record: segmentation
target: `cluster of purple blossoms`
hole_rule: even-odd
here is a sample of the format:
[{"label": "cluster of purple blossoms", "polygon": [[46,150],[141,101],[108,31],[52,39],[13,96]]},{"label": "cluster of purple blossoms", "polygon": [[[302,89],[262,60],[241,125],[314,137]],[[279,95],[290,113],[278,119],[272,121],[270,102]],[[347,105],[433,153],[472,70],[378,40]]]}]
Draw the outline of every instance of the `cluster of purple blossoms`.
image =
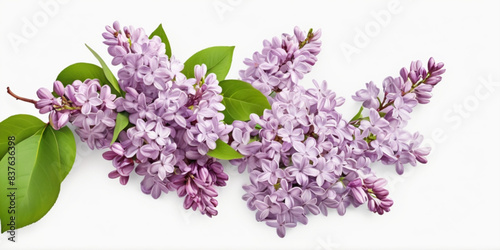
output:
[{"label": "cluster of purple blossoms", "polygon": [[316,88],[305,90],[299,87],[292,91],[285,89],[275,96],[271,110],[265,110],[263,116],[252,115],[250,122],[234,121],[233,126],[233,140],[231,145],[246,158],[231,161],[242,172],[246,169],[250,174],[251,184],[243,187],[247,193],[243,197],[250,209],[257,210],[257,220],[266,222],[269,226],[276,227],[279,236],[284,238],[286,227],[295,227],[298,223],[307,224],[307,214],[328,214],[328,208],[335,208],[342,216],[350,204],[357,206],[368,202],[369,210],[383,214],[393,203],[387,196],[389,192],[383,188],[385,181],[376,177],[369,167],[371,161],[353,141],[353,135],[357,128],[345,121],[335,109],[343,103],[345,99],[336,97],[335,93],[326,88],[326,81],[320,86],[315,82]]},{"label": "cluster of purple blossoms", "polygon": [[[238,167],[240,172],[248,171],[250,176],[250,184],[243,187],[246,193],[243,197],[250,209],[256,212],[257,221],[265,221],[268,226],[275,227],[279,236],[285,237],[286,228],[295,227],[298,223],[307,224],[307,214],[328,214],[328,208],[335,208],[340,215],[344,215],[349,204],[356,207],[366,203],[369,210],[379,214],[390,211],[393,201],[388,197],[389,191],[383,187],[388,183],[385,179],[377,177],[369,165],[376,161],[396,165],[397,172],[402,174],[403,164],[409,163],[415,165],[416,161],[426,163],[425,157],[429,152],[429,148],[419,148],[422,138],[418,133],[412,134],[402,130],[409,118],[409,114],[417,103],[427,103],[433,86],[441,80],[440,76],[444,71],[442,62],[437,64],[430,58],[428,70],[423,69],[420,62],[413,62],[409,72],[405,69],[401,70],[401,78],[387,78],[384,82],[384,98],[382,102],[378,97],[379,89],[372,83],[367,84],[367,89],[358,91],[353,99],[363,102],[363,106],[370,109],[368,117],[359,116],[350,121],[345,120],[335,109],[344,103],[344,99],[327,89],[327,85],[324,80],[321,85],[314,81],[315,88],[305,90],[294,82],[276,88],[269,84],[260,86],[257,79],[269,79],[276,76],[275,72],[267,71],[269,60],[265,61],[260,53],[255,53],[253,61],[248,58],[245,62],[250,68],[241,72],[243,80],[249,80],[271,100],[272,106],[271,110],[265,110],[262,116],[251,115],[249,122],[235,121],[233,127],[231,146],[246,157],[230,161]],[[303,61],[316,62],[316,54],[310,53]],[[269,51],[270,42],[264,42],[264,52]],[[315,40],[317,47],[314,51],[319,52],[320,41]]]},{"label": "cluster of purple blossoms", "polygon": [[423,137],[417,132],[413,134],[403,129],[410,118],[410,114],[416,105],[429,103],[433,87],[441,81],[441,76],[445,71],[443,63],[435,63],[434,58],[429,58],[427,71],[419,60],[411,63],[410,70],[403,68],[400,71],[400,76],[395,78],[391,77],[387,77],[383,82],[383,96],[379,97],[379,88],[372,82],[366,84],[366,89],[359,90],[352,98],[357,101],[362,102],[363,108],[369,110],[369,115],[365,118],[360,118],[349,122],[359,128],[361,132],[357,140],[367,142],[362,144],[365,150],[365,154],[372,162],[379,161],[387,165],[395,165],[398,174],[403,174],[405,164],[409,164],[415,166],[417,161],[423,163],[427,162],[426,157],[430,152],[430,148],[424,147],[420,147]]},{"label": "cluster of purple blossoms", "polygon": [[305,90],[299,87],[292,91],[286,89],[275,95],[271,110],[265,110],[263,116],[252,115],[250,122],[234,121],[233,126],[233,142],[230,144],[246,158],[231,161],[242,172],[246,169],[250,174],[251,184],[243,187],[247,193],[244,197],[250,209],[257,210],[257,219],[277,228],[278,236],[284,237],[286,227],[295,227],[298,222],[307,224],[307,214],[328,214],[328,208],[335,208],[342,216],[350,204],[357,206],[368,202],[370,211],[381,213],[388,211],[393,202],[387,197],[388,191],[383,188],[385,181],[376,177],[369,167],[371,161],[354,142],[353,137],[357,128],[347,122],[335,109],[343,103],[345,99],[336,97],[335,93],[326,88],[326,81],[320,86],[315,82],[316,88]]},{"label": "cluster of purple blossoms", "polygon": [[270,41],[266,40],[263,42],[264,46],[262,52],[255,52],[252,59],[247,58],[244,62],[249,68],[240,71],[240,76],[242,80],[250,83],[257,89],[267,96],[274,92],[275,93],[279,92],[284,89],[288,89],[293,90],[299,80],[303,79],[304,75],[310,72],[317,59],[316,57],[320,51],[321,41],[318,40],[321,36],[321,30],[313,32],[311,28],[308,33],[304,32],[295,26],[294,35],[283,34],[281,39],[275,37]]},{"label": "cluster of purple blossoms", "polygon": [[93,80],[89,79],[83,82],[76,80],[71,84],[64,87],[60,81],[55,81],[53,87],[56,98],[47,88],[41,88],[36,92],[40,100],[35,104],[42,114],[50,112],[49,117],[50,123],[54,129],[58,130],[70,122],[76,127],[76,132],[80,137],[82,141],[86,142],[91,149],[95,148],[99,149],[108,147],[112,139],[115,125],[116,115],[116,106],[114,102],[116,96],[112,94],[109,85],[101,86],[98,80]]},{"label": "cluster of purple blossoms", "polygon": [[[38,89],[37,95],[41,99],[35,104],[42,114],[49,113],[50,123],[56,130],[71,122],[76,128],[76,132],[91,149],[110,148],[102,157],[111,161],[115,169],[109,173],[109,178],[118,178],[121,184],[126,185],[133,170],[142,177],[141,190],[156,199],[164,192],[176,191],[179,197],[184,197],[184,208],[191,208],[209,216],[217,215],[217,186],[225,186],[228,178],[221,163],[207,154],[215,148],[217,139],[227,143],[245,157],[231,161],[241,173],[248,171],[251,183],[243,187],[246,192],[243,198],[259,220],[276,229],[279,236],[284,238],[287,228],[295,227],[298,223],[307,224],[309,215],[328,214],[328,209],[333,208],[342,216],[350,205],[357,207],[364,204],[374,213],[383,214],[390,211],[393,202],[386,187],[387,181],[376,176],[371,167],[372,163],[379,161],[387,165],[395,165],[397,174],[403,174],[405,165],[415,166],[417,162],[426,163],[430,148],[421,147],[423,136],[404,130],[416,105],[429,103],[433,87],[440,82],[445,71],[443,63],[436,63],[432,57],[425,68],[420,61],[412,62],[409,70],[403,67],[398,77],[387,77],[383,82],[383,94],[373,82],[366,83],[366,88],[356,92],[352,99],[363,103],[360,112],[348,122],[336,109],[346,101],[327,88],[327,83],[313,81],[315,88],[306,89],[298,84],[317,61],[321,46],[320,31],[303,32],[296,27],[293,35],[283,34],[282,38],[264,42],[264,49],[243,62],[249,67],[239,72],[242,80],[250,83],[268,97],[272,107],[260,116],[252,114],[249,121],[234,121],[231,126],[224,123],[221,88],[215,74],[208,74],[206,65],[195,65],[193,78],[187,78],[182,72],[184,65],[173,57],[167,57],[165,45],[157,35],[150,39],[142,28],[123,27],[116,22],[102,33],[114,66],[121,65],[118,75],[122,98],[113,95],[109,86],[101,86],[98,80],[76,81],[65,87],[58,80],[54,84],[54,94],[45,88]],[[129,124],[112,144],[118,113],[128,115]]]},{"label": "cluster of purple blossoms", "polygon": [[217,193],[213,186],[225,186],[228,176],[224,172],[221,164],[206,154],[215,148],[217,140],[228,141],[232,126],[223,124],[223,109],[221,91],[215,74],[206,75],[207,69],[205,65],[195,65],[195,78],[188,79],[181,72],[184,65],[173,57],[169,58],[165,53],[165,45],[157,35],[150,40],[142,28],[125,27],[122,31],[116,21],[112,27],[107,26],[107,32],[103,33],[110,54],[114,57],[113,64],[123,66],[118,73],[120,88],[125,91],[125,96],[116,99],[117,112],[128,112],[131,126],[120,134],[117,142],[111,146],[111,150],[103,154],[104,158],[111,160],[116,169],[108,175],[112,178],[120,178],[121,184],[126,184],[130,174],[137,163],[136,173],[144,177],[141,186],[142,191],[156,199],[164,192],[176,191],[180,197],[185,197],[184,206],[187,209],[191,208],[211,217],[217,214],[215,197]]},{"label": "cluster of purple blossoms", "polygon": [[[55,129],[59,129],[70,122],[76,127],[76,133],[93,149],[111,148],[102,156],[111,162],[116,169],[109,173],[109,178],[119,178],[121,184],[126,185],[133,170],[144,178],[141,185],[142,191],[156,199],[164,192],[177,191],[179,197],[185,197],[184,208],[191,208],[209,216],[217,215],[216,186],[225,186],[228,176],[219,162],[206,154],[211,150],[215,149],[217,140],[228,142],[232,126],[223,123],[224,115],[220,112],[226,108],[222,105],[221,88],[215,74],[207,74],[207,66],[197,64],[194,69],[195,77],[188,79],[182,72],[184,65],[173,57],[168,57],[165,53],[165,45],[157,35],[150,39],[142,28],[126,27],[122,30],[116,21],[112,27],[106,27],[107,32],[103,33],[109,52],[113,57],[112,65],[123,65],[118,74],[120,88],[125,96],[116,98],[108,85],[101,86],[98,80],[77,81],[65,87],[58,80],[54,84],[55,97],[49,90],[42,88],[37,93],[40,99],[36,104],[41,113],[50,113],[50,122]],[[111,145],[118,112],[128,115],[129,125],[118,135],[118,140]]]}]

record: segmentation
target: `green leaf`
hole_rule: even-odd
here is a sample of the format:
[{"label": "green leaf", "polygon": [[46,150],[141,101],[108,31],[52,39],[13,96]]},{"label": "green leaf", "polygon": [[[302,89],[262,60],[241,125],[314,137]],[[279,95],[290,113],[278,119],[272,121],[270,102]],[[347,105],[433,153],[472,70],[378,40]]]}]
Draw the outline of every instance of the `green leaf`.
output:
[{"label": "green leaf", "polygon": [[112,140],[110,144],[113,144],[117,139],[119,135],[119,133],[127,127],[129,123],[128,113],[126,112],[119,112],[121,113],[117,113],[116,124],[115,126]]},{"label": "green leaf", "polygon": [[350,122],[360,119],[362,116],[363,106],[361,106],[358,112],[350,121]]},{"label": "green leaf", "polygon": [[223,98],[222,103],[225,107],[223,113],[225,117],[224,121],[228,124],[230,124],[235,120],[248,121],[250,114],[254,113],[260,116],[262,115],[265,109],[272,109],[266,97],[258,90],[254,88],[251,84],[238,80],[224,80],[219,83],[222,89]]},{"label": "green leaf", "polygon": [[[30,125],[25,123],[12,123],[16,120],[11,117],[2,122],[0,126],[11,128],[4,133],[16,137],[15,149],[9,149],[0,162],[0,198],[0,219],[2,224],[1,233],[9,230],[8,224],[11,220],[11,216],[15,216],[16,229],[21,228],[39,220],[51,209],[57,199],[60,189],[60,185],[72,167],[76,154],[76,146],[73,134],[69,128],[65,127],[59,130],[55,130],[47,124],[35,132],[33,128],[29,137],[24,128]],[[15,208],[12,207],[11,199],[8,195],[15,194]],[[10,176],[15,176],[12,185],[8,178]],[[34,116],[29,119],[38,119]]]},{"label": "green leaf", "polygon": [[170,58],[172,54],[170,44],[166,34],[162,26],[162,24],[160,24],[155,31],[154,31],[150,34],[149,39],[152,39],[155,35],[160,37],[161,41],[165,44],[165,48],[166,50],[165,54]]},{"label": "green leaf", "polygon": [[[102,68],[94,64],[86,63],[76,63],[67,67],[60,72],[56,79],[57,80],[62,82],[64,86],[71,84],[76,80],[84,81],[88,79],[98,79],[101,85],[102,86],[107,85],[111,86],[110,82],[107,79]],[[111,87],[111,92],[116,95],[120,96],[121,94],[113,87]]]},{"label": "green leaf", "polygon": [[15,137],[14,143],[18,144],[20,142],[35,134],[35,133],[44,128],[46,124],[37,118],[29,115],[20,114],[9,117],[0,123],[0,160],[5,155],[8,149],[8,137],[13,136]]},{"label": "green leaf", "polygon": [[230,69],[234,48],[234,46],[218,46],[216,47],[212,47],[202,50],[198,52],[192,56],[185,62],[183,72],[187,78],[195,78],[194,69],[195,65],[199,65],[204,64],[207,66],[207,74],[211,73],[215,73],[219,82],[225,79]]},{"label": "green leaf", "polygon": [[123,96],[123,92],[121,91],[120,87],[116,78],[109,68],[100,56],[91,48],[86,44],[86,46],[98,60],[103,70],[104,74],[106,78],[109,82],[111,87],[115,90],[114,93],[120,93],[116,95],[118,96]]},{"label": "green leaf", "polygon": [[76,157],[76,144],[74,136],[72,132],[68,127],[64,127],[58,130],[54,130],[51,126],[47,126],[49,127],[46,129],[42,139],[48,141],[56,154],[54,156],[58,155],[59,157],[55,157],[51,160],[58,161],[60,165],[60,178],[61,182],[63,181],[72,168],[74,162]]},{"label": "green leaf", "polygon": [[216,142],[216,147],[215,149],[208,152],[207,155],[208,155],[215,158],[223,160],[229,160],[243,158],[244,156],[239,153],[226,143],[218,139]]}]

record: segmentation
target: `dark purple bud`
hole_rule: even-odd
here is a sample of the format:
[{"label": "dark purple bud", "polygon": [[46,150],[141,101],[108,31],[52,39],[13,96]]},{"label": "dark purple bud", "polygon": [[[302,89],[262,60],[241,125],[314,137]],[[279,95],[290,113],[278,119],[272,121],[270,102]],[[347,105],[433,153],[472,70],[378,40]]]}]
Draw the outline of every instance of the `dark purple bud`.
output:
[{"label": "dark purple bud", "polygon": [[103,38],[108,39],[113,39],[115,38],[114,35],[108,32],[103,32],[105,33],[102,33]]},{"label": "dark purple bud", "polygon": [[207,195],[211,197],[217,197],[218,195],[218,194],[212,186],[208,186],[210,187],[206,187],[204,190],[206,194]]},{"label": "dark purple bud", "polygon": [[218,201],[217,200],[212,198],[211,200],[210,198],[210,201],[214,207],[217,207],[218,205]]},{"label": "dark purple bud", "polygon": [[65,95],[71,102],[76,103],[77,101],[75,95],[75,87],[74,89],[73,85],[67,85],[65,89],[65,93],[64,93]]},{"label": "dark purple bud", "polygon": [[116,40],[105,40],[103,43],[107,45],[117,45],[120,43]]},{"label": "dark purple bud", "polygon": [[389,192],[388,190],[384,189],[377,189],[376,193],[377,197],[381,197],[380,198],[388,196]]},{"label": "dark purple bud", "polygon": [[431,76],[437,76],[442,74],[445,73],[446,69],[440,69],[431,73]]},{"label": "dark purple bud", "polygon": [[206,207],[206,211],[208,216],[210,217],[215,216],[218,214],[218,211],[213,208],[209,207]]},{"label": "dark purple bud", "polygon": [[360,178],[358,178],[349,182],[348,187],[349,187],[353,188],[358,187],[362,185],[362,182]]},{"label": "dark purple bud", "polygon": [[427,159],[423,156],[417,154],[416,156],[416,160],[420,162],[421,163],[425,164],[427,163]]},{"label": "dark purple bud", "polygon": [[417,100],[419,104],[427,104],[431,101],[429,99],[423,98],[419,98],[417,95]]},{"label": "dark purple bud", "polygon": [[115,31],[120,31],[120,25],[118,21],[115,21],[113,24],[113,29],[114,27]]},{"label": "dark purple bud", "polygon": [[416,63],[416,69],[419,70],[422,68],[422,63],[419,59]]},{"label": "dark purple bud", "polygon": [[52,94],[48,89],[44,88],[40,88],[37,92],[37,96],[41,99],[52,99],[54,98]]},{"label": "dark purple bud", "polygon": [[384,186],[388,183],[386,179],[382,178],[380,178],[376,180],[373,185],[374,185],[374,188],[379,188]]},{"label": "dark purple bud", "polygon": [[53,85],[53,89],[56,94],[60,96],[63,96],[65,92],[65,89],[63,85],[60,81],[55,81]]},{"label": "dark purple bud", "polygon": [[109,33],[113,34],[115,31],[116,30],[112,30],[114,29],[110,26],[108,24],[105,28]]},{"label": "dark purple bud", "polygon": [[410,71],[416,71],[416,61],[412,61],[410,65]]},{"label": "dark purple bud", "polygon": [[427,70],[426,72],[425,68],[421,68],[420,72],[420,76],[421,74],[422,78],[425,78],[427,75]]},{"label": "dark purple bud", "polygon": [[442,62],[440,62],[436,65],[435,70],[438,70],[444,67],[444,63]]},{"label": "dark purple bud", "polygon": [[388,198],[383,200],[382,199],[381,205],[387,208],[386,212],[387,211],[389,211],[389,209],[388,208],[393,205],[394,201]]},{"label": "dark purple bud", "polygon": [[435,85],[441,81],[442,79],[442,77],[440,76],[432,76],[428,78],[425,83],[431,85]]},{"label": "dark purple bud", "polygon": [[408,71],[407,69],[403,67],[400,71],[400,75],[404,82],[405,81],[408,79]]},{"label": "dark purple bud", "polygon": [[435,61],[433,57],[430,57],[430,58],[428,62],[428,70],[431,71],[434,69],[435,65]]},{"label": "dark purple bud", "polygon": [[111,172],[108,174],[108,176],[110,179],[114,179],[120,177],[120,174],[115,170]]},{"label": "dark purple bud", "polygon": [[125,185],[128,183],[129,177],[130,176],[120,176],[120,184]]},{"label": "dark purple bud", "polygon": [[376,212],[377,208],[376,205],[375,200],[371,199],[368,202],[368,207],[370,211],[375,212]]},{"label": "dark purple bud", "polygon": [[[39,107],[36,108],[39,108],[40,115],[41,114],[45,114],[53,110],[53,107],[50,105],[46,106],[44,106],[40,108]],[[38,103],[37,101],[37,106],[38,104],[42,101],[40,101]]]},{"label": "dark purple bud", "polygon": [[58,113],[60,114],[59,115],[57,123],[58,128],[61,128],[65,126],[69,120],[69,112],[62,111]]},{"label": "dark purple bud", "polygon": [[321,37],[322,33],[321,29],[319,29],[313,33],[313,37],[310,40],[311,42],[319,40]]},{"label": "dark purple bud", "polygon": [[417,82],[419,77],[417,75],[415,71],[411,71],[409,74],[409,77],[412,83],[416,83]]}]

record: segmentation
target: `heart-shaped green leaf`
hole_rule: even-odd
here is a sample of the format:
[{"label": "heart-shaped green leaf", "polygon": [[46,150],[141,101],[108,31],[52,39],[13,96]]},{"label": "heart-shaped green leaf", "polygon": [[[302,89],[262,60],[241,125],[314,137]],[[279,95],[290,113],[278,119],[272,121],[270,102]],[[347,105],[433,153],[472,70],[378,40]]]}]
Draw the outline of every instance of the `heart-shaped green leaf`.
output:
[{"label": "heart-shaped green leaf", "polygon": [[224,120],[227,124],[231,124],[235,120],[248,121],[250,114],[254,113],[260,116],[262,115],[265,109],[272,109],[266,97],[258,90],[248,83],[240,80],[224,80],[219,83],[222,89],[222,93],[223,97],[222,104],[226,107],[223,113],[225,116]]},{"label": "heart-shaped green leaf", "polygon": [[[15,135],[14,143],[18,144],[20,142],[24,140],[33,135],[44,128],[46,124],[37,118],[33,116],[21,114],[12,116],[0,123],[0,160],[7,152],[8,146],[8,137]],[[24,126],[19,126],[22,124]]]},{"label": "heart-shaped green leaf", "polygon": [[62,82],[64,86],[71,84],[76,80],[84,81],[87,79],[99,79],[101,86],[105,85],[109,85],[111,88],[111,92],[119,97],[121,95],[118,90],[114,89],[106,77],[102,68],[94,64],[86,63],[76,63],[67,67],[60,72],[56,79]]},{"label": "heart-shaped green leaf", "polygon": [[[0,161],[0,219],[2,224],[1,233],[11,229],[9,225],[13,216],[15,219],[15,228],[17,229],[33,223],[42,218],[52,207],[57,199],[60,189],[60,185],[71,169],[76,155],[76,146],[73,134],[69,128],[65,127],[59,130],[55,130],[47,124],[37,127],[42,122],[36,118],[23,115],[17,115],[9,118],[0,123],[0,128],[7,128],[2,131],[2,136],[8,135],[1,140],[10,140],[15,137],[14,143],[10,145]],[[18,123],[21,119],[33,121],[36,126],[26,123]]]},{"label": "heart-shaped green leaf", "polygon": [[192,56],[185,62],[183,72],[187,78],[195,78],[194,69],[195,65],[199,65],[204,64],[207,66],[207,74],[215,73],[219,82],[225,79],[230,69],[234,48],[234,46],[217,46],[215,47],[211,47],[200,51],[196,53]]}]

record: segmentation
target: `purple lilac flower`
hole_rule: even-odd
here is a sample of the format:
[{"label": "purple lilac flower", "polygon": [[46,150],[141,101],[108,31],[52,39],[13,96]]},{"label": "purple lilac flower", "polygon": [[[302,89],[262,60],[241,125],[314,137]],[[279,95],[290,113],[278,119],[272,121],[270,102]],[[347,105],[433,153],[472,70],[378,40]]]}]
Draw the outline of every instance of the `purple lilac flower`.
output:
[{"label": "purple lilac flower", "polygon": [[60,81],[54,82],[54,91],[58,96],[54,97],[49,90],[42,88],[37,91],[37,94],[40,99],[36,104],[41,113],[49,113],[50,124],[57,130],[61,128],[70,122],[76,127],[75,131],[80,137],[82,141],[86,142],[91,149],[109,147],[112,138],[116,120],[115,101],[116,96],[112,94],[109,86],[105,86],[101,87],[98,80],[87,79],[83,82],[76,80],[71,84],[64,87]]},{"label": "purple lilac flower", "polygon": [[68,123],[70,115],[76,112],[79,107],[72,103],[71,100],[64,96],[65,89],[60,81],[55,81],[53,85],[53,89],[55,93],[60,96],[56,97],[46,88],[41,88],[37,91],[37,95],[40,99],[35,105],[41,114],[49,113],[49,119],[50,123],[54,129],[58,130],[63,127]]},{"label": "purple lilac flower", "polygon": [[386,179],[380,178],[376,178],[375,176],[371,176],[363,180],[364,183],[363,188],[367,195],[368,199],[368,207],[371,212],[377,213],[381,215],[385,212],[389,212],[390,208],[393,204],[393,200],[388,197],[389,192],[383,188],[387,183]]},{"label": "purple lilac flower", "polygon": [[223,168],[221,164],[211,159],[205,165],[201,166],[194,162],[181,171],[185,171],[183,175],[172,175],[170,181],[177,191],[180,198],[185,196],[184,207],[186,209],[192,208],[194,210],[199,209],[202,214],[206,214],[210,217],[217,215],[217,210],[215,209],[219,202],[214,198],[218,196],[213,186],[225,186],[228,176],[223,172]]},{"label": "purple lilac flower", "polygon": [[125,153],[124,149],[120,143],[115,143],[110,147],[111,151],[108,151],[103,154],[104,159],[112,161],[113,166],[117,169],[111,172],[107,175],[111,178],[120,178],[120,183],[124,185],[128,182],[130,173],[134,170],[134,163],[133,159],[125,157],[124,153]]},{"label": "purple lilac flower", "polygon": [[[76,81],[65,87],[57,80],[53,87],[56,97],[47,89],[41,89],[36,93],[40,99],[36,104],[41,113],[49,113],[50,123],[56,130],[71,122],[76,128],[76,133],[92,148],[111,148],[102,157],[113,162],[115,169],[109,173],[109,178],[119,178],[121,184],[126,185],[132,170],[143,177],[140,190],[156,199],[163,193],[175,190],[179,197],[184,197],[184,206],[211,216],[217,215],[216,186],[225,186],[228,179],[221,164],[206,154],[214,148],[218,139],[228,143],[246,157],[232,161],[240,172],[249,171],[251,184],[243,186],[246,193],[243,197],[250,209],[256,212],[257,219],[276,229],[279,236],[284,238],[287,228],[295,227],[297,223],[308,224],[307,214],[327,214],[332,207],[341,215],[345,214],[347,206],[367,203],[369,210],[380,214],[389,211],[393,203],[384,187],[387,182],[375,176],[369,164],[378,160],[387,165],[395,165],[397,173],[402,174],[406,164],[426,163],[430,148],[421,148],[422,136],[417,133],[412,134],[404,130],[415,105],[429,103],[433,87],[440,82],[445,71],[443,63],[437,63],[430,57],[426,70],[420,61],[412,62],[409,69],[401,68],[399,77],[387,77],[383,82],[383,96],[373,82],[366,83],[366,89],[358,90],[352,99],[362,102],[369,114],[347,122],[336,109],[346,101],[329,90],[324,80],[321,85],[314,81],[315,88],[306,90],[297,84],[316,62],[320,49],[321,31],[305,33],[296,27],[293,34],[264,41],[264,48],[245,61],[248,69],[240,71],[240,77],[268,96],[273,107],[259,116],[252,114],[248,122],[236,121],[231,125],[223,124],[221,89],[214,74],[208,74],[206,65],[195,65],[195,78],[188,79],[181,72],[185,66],[173,57],[165,56],[165,46],[159,37],[148,38],[143,28],[123,27],[116,21],[103,35],[114,65],[121,65],[118,75],[120,88],[125,92],[125,97],[115,98],[109,86],[101,86],[97,80]],[[120,133],[117,142],[111,145],[117,112],[128,112],[131,126]]]},{"label": "purple lilac flower", "polygon": [[[435,63],[434,59],[430,57],[426,70],[420,61],[412,62],[409,70],[405,68],[400,69],[400,76],[395,78],[391,77],[387,77],[383,83],[383,96],[380,98],[371,83],[367,85],[367,89],[358,91],[356,95],[352,99],[362,102],[364,107],[369,109],[369,115],[349,122],[361,131],[356,132],[357,137],[362,137],[368,144],[369,148],[364,151],[365,156],[369,158],[372,162],[379,161],[388,165],[394,165],[397,173],[404,174],[404,166],[408,164],[415,166],[417,160],[422,163],[426,163],[425,156],[429,154],[430,148],[419,148],[422,137],[417,133],[412,137],[410,132],[403,129],[406,126],[414,107],[418,104],[424,104],[428,103],[431,96],[431,91],[435,85],[441,81],[441,76],[445,71],[443,63]],[[377,105],[373,104],[375,100],[383,100]]]},{"label": "purple lilac flower", "polygon": [[293,90],[298,83],[298,81],[311,71],[311,67],[315,64],[317,60],[316,56],[319,54],[321,45],[319,39],[321,35],[321,30],[314,32],[311,30],[307,33],[303,32],[296,26],[294,30],[294,35],[283,34],[281,39],[274,37],[271,41],[265,40],[264,47],[261,52],[255,52],[252,59],[246,58],[244,62],[249,68],[240,71],[240,76],[242,80],[250,83],[256,88],[266,95],[268,95],[273,92],[279,92],[284,89],[289,89]]},{"label": "purple lilac flower", "polygon": [[403,129],[410,118],[410,114],[418,103],[428,103],[432,87],[439,82],[444,71],[442,63],[436,64],[431,57],[426,71],[419,62],[413,62],[409,70],[401,69],[401,77],[388,77],[383,81],[383,92],[372,82],[366,83],[366,88],[357,92],[353,99],[362,102],[369,114],[348,122],[335,109],[346,101],[327,88],[326,82],[319,84],[314,80],[315,88],[306,90],[296,84],[315,62],[320,43],[302,47],[313,40],[317,41],[319,35],[307,41],[305,34],[296,29],[295,36],[284,35],[282,40],[275,38],[270,41],[264,41],[264,49],[244,61],[248,68],[240,72],[241,79],[249,82],[268,97],[272,105],[271,110],[265,110],[262,116],[251,115],[248,122],[234,121],[231,146],[246,157],[231,161],[242,172],[246,169],[250,174],[251,184],[243,187],[246,192],[243,198],[251,210],[257,210],[257,220],[266,222],[268,226],[275,227],[279,236],[284,237],[288,228],[297,226],[297,222],[307,223],[307,214],[327,214],[329,208],[335,208],[340,215],[345,214],[347,206],[367,203],[369,210],[381,214],[389,211],[393,203],[384,187],[386,181],[376,177],[370,166],[372,162],[378,161],[396,166],[397,172],[401,174],[405,164],[415,165],[417,160],[425,164],[429,149],[420,147],[422,137],[417,133],[413,135]]},{"label": "purple lilac flower", "polygon": [[89,79],[83,82],[76,81],[71,85],[74,90],[74,103],[82,108],[80,109],[71,116],[70,120],[76,128],[75,132],[79,135],[82,140],[86,142],[91,149],[97,148],[98,149],[110,147],[110,143],[112,139],[115,125],[116,116],[117,116],[114,103],[116,96],[110,93],[109,86],[100,86],[99,81]]},{"label": "purple lilac flower", "polygon": [[377,98],[378,98],[379,90],[374,83],[370,81],[369,83],[366,83],[366,89],[362,89],[356,92],[356,95],[351,97],[356,101],[364,102],[363,103],[363,107],[368,108],[375,108],[375,109],[379,107],[379,102]]},{"label": "purple lilac flower", "polygon": [[[216,74],[208,74],[206,65],[196,65],[194,69],[195,77],[188,80],[181,72],[184,66],[181,62],[165,54],[165,46],[157,35],[150,39],[142,28],[124,27],[122,31],[119,25],[116,21],[112,27],[107,27],[103,36],[109,52],[114,57],[113,64],[123,66],[118,72],[119,84],[126,94],[110,104],[107,92],[101,92],[102,105],[115,105],[118,112],[128,112],[131,127],[121,132],[117,143],[123,148],[121,156],[137,164],[136,173],[145,177],[141,183],[141,190],[155,198],[170,191],[176,191],[180,197],[184,197],[184,207],[199,211],[211,217],[217,214],[217,193],[214,186],[224,186],[228,178],[219,162],[207,155],[209,151],[215,149],[217,140],[228,142],[233,127],[222,122],[224,116],[219,112],[226,108],[221,104],[222,97]],[[91,108],[94,103],[91,95],[82,97]],[[118,170],[109,176],[126,178]],[[113,148],[105,158],[111,159]]]},{"label": "purple lilac flower", "polygon": [[[370,173],[365,156],[357,150],[359,142],[353,140],[352,134],[359,129],[345,121],[335,108],[344,102],[342,98],[337,98],[333,92],[327,90],[324,83],[320,86],[316,84],[317,88],[305,90],[299,87],[293,91],[283,90],[274,96],[271,110],[265,110],[262,116],[251,115],[249,122],[234,121],[233,126],[233,147],[246,157],[230,162],[239,166],[240,173],[246,169],[250,174],[251,185],[244,186],[246,193],[243,198],[251,209],[256,210],[258,221],[265,221],[268,226],[275,227],[279,236],[284,237],[287,228],[295,227],[299,223],[306,224],[308,214],[316,215],[322,212],[326,214],[328,208],[336,208],[342,215],[350,204],[360,204],[351,202],[360,194],[364,195],[360,201],[369,202],[361,181],[356,193],[350,190],[354,188],[348,185],[350,181]],[[362,142],[365,150],[367,141]],[[250,143],[250,137],[257,140]]]}]

